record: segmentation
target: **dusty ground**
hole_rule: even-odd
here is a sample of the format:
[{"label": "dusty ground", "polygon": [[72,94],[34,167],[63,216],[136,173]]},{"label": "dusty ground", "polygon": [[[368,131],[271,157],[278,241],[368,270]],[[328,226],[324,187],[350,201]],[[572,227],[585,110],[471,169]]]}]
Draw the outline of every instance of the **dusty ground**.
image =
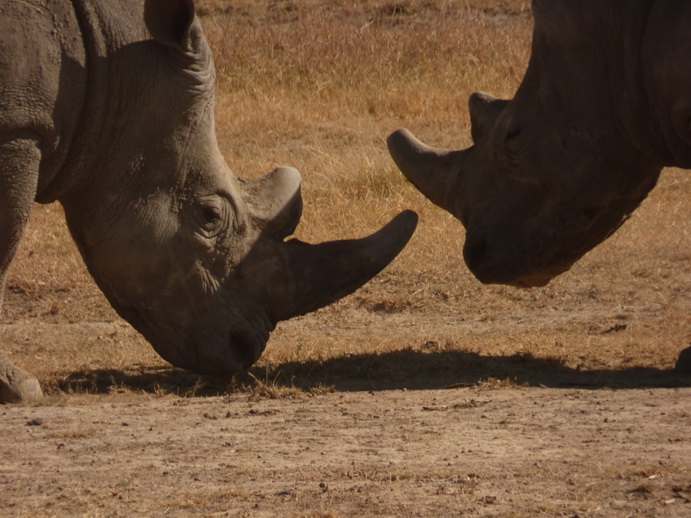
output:
[{"label": "dusty ground", "polygon": [[341,392],[297,399],[259,400],[246,396],[183,399],[168,397],[122,401],[117,398],[84,404],[0,408],[3,441],[0,450],[3,460],[0,475],[4,495],[0,506],[3,516],[68,515],[109,516],[129,515],[322,516],[611,516],[687,517],[691,508],[688,429],[691,424],[691,392],[687,389],[647,389],[605,390],[471,387],[446,390],[394,390],[371,392]]},{"label": "dusty ground", "polygon": [[[691,379],[672,371],[679,351],[691,345],[691,174],[667,169],[649,198],[620,231],[546,288],[528,291],[479,285],[459,258],[463,236],[460,224],[421,198],[393,169],[382,137],[404,124],[438,146],[468,141],[465,99],[473,87],[511,94],[525,64],[530,25],[524,4],[514,1],[349,3],[345,16],[334,3],[313,1],[328,6],[310,18],[285,2],[269,2],[259,14],[211,9],[204,19],[219,65],[219,135],[232,168],[254,175],[285,162],[303,171],[306,211],[297,236],[312,241],[367,234],[403,207],[420,213],[420,225],[408,248],[387,270],[358,292],[316,313],[279,324],[257,366],[231,380],[201,378],[168,366],[110,307],[88,276],[64,226],[59,205],[36,207],[8,281],[0,331],[1,345],[18,364],[38,375],[48,396],[38,405],[0,407],[0,516],[238,515],[255,516],[440,516],[691,517]],[[360,55],[365,65],[346,62],[327,88],[309,60],[318,42],[325,62],[338,63],[341,45],[355,53],[373,46],[377,56]],[[390,83],[377,85],[390,61],[374,59],[385,51],[399,58]],[[251,82],[273,73],[257,90],[233,75],[242,63]],[[462,46],[467,54],[437,78],[435,74]],[[248,49],[272,49],[266,54],[241,55],[243,40]],[[407,86],[393,81],[402,70],[410,70]],[[357,20],[358,39],[349,40],[351,19]],[[409,99],[410,93],[425,87],[427,99]],[[373,84],[347,86],[346,75]],[[425,47],[430,53],[419,56],[409,50]],[[276,69],[285,65],[285,85]]]}]

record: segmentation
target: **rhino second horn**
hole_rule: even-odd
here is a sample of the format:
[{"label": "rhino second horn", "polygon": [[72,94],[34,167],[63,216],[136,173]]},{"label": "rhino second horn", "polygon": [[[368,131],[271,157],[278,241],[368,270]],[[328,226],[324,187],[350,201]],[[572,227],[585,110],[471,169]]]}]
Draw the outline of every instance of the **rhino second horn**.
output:
[{"label": "rhino second horn", "polygon": [[380,230],[364,238],[353,240],[332,241],[314,245],[295,240],[283,243],[282,250],[288,273],[292,278],[292,293],[274,301],[272,315],[275,320],[284,320],[313,311],[329,304],[351,293],[363,285],[388,265],[407,244],[417,225],[417,214],[409,209],[399,214]]},{"label": "rhino second horn", "polygon": [[451,151],[432,148],[419,141],[415,136],[406,129],[400,129],[390,135],[387,140],[388,149],[394,161],[404,175],[416,188],[436,205],[453,214],[457,213],[455,207],[456,192],[458,179],[462,169],[461,164],[465,151]]},{"label": "rhino second horn", "polygon": [[264,234],[271,235],[278,239],[283,239],[294,232],[302,215],[301,181],[301,175],[296,169],[288,167],[280,167],[263,177],[256,179],[243,181],[243,187],[247,203],[251,206],[253,215],[260,221]]},{"label": "rhino second horn", "polygon": [[468,103],[468,107],[471,120],[471,133],[474,143],[477,144],[486,139],[491,132],[495,125],[497,120],[510,101],[506,100],[498,99],[491,95],[483,92],[475,92],[469,98]]}]

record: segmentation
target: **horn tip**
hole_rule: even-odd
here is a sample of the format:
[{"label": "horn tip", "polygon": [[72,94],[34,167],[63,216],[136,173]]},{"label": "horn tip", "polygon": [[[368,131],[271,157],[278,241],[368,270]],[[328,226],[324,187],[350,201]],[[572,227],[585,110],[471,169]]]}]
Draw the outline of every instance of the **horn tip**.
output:
[{"label": "horn tip", "polygon": [[378,233],[392,236],[395,240],[399,242],[401,250],[405,246],[412,236],[417,226],[418,220],[418,215],[414,210],[406,209],[401,212],[390,220]]},{"label": "horn tip", "polygon": [[400,225],[402,228],[406,228],[410,230],[411,236],[416,228],[418,221],[418,214],[414,211],[409,209],[405,209],[396,216],[395,215],[394,220],[397,219],[401,222]]},{"label": "horn tip", "polygon": [[269,173],[267,177],[272,179],[276,183],[281,185],[288,189],[296,190],[300,188],[302,181],[301,173],[295,168],[287,166],[279,166]]},{"label": "horn tip", "polygon": [[412,237],[416,229],[418,221],[418,214],[412,210],[406,209],[401,212],[392,218],[387,224],[369,238],[374,242],[379,242],[378,248],[380,255],[377,262],[381,262],[379,270],[394,259],[405,247]]},{"label": "horn tip", "polygon": [[390,134],[387,138],[387,146],[391,154],[395,157],[399,153],[419,142],[417,138],[406,128],[401,128]]}]

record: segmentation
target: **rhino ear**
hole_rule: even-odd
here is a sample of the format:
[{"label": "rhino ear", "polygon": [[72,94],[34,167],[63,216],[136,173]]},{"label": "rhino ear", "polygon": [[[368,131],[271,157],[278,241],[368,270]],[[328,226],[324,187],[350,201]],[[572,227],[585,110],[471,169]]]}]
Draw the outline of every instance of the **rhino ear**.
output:
[{"label": "rhino ear", "polygon": [[146,0],[144,7],[144,20],[148,29],[155,40],[166,45],[172,46],[184,52],[191,50],[191,44],[190,31],[195,18],[195,8],[193,0]]},{"label": "rhino ear", "polygon": [[477,144],[485,138],[490,132],[494,126],[498,117],[510,101],[498,99],[486,93],[476,92],[471,95],[468,101],[469,110],[471,121],[471,134],[474,142]]}]

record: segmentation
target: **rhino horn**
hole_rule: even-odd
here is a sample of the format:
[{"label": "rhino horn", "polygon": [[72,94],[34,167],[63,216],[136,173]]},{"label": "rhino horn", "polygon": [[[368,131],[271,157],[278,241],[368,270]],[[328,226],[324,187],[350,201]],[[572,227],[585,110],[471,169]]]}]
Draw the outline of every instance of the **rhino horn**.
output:
[{"label": "rhino horn", "polygon": [[296,169],[289,167],[279,167],[270,173],[258,179],[244,181],[243,190],[245,194],[246,202],[251,208],[252,215],[259,221],[263,234],[278,239],[283,239],[293,233],[299,222],[302,212],[301,185],[302,181],[300,173]]},{"label": "rhino horn", "polygon": [[450,151],[432,148],[421,142],[406,129],[400,129],[390,135],[387,140],[388,149],[394,161],[404,175],[415,187],[435,204],[447,211],[456,214],[456,193],[458,181],[462,171],[462,166],[467,150],[459,151]]},{"label": "rhino horn", "polygon": [[478,144],[490,134],[498,118],[510,101],[496,98],[489,94],[482,92],[475,92],[469,98],[468,105],[471,122],[471,133],[474,143]]},{"label": "rhino horn", "polygon": [[333,241],[319,244],[308,244],[295,239],[282,243],[281,252],[286,272],[290,279],[288,290],[282,289],[271,294],[269,306],[272,319],[276,321],[284,320],[313,311],[331,303],[351,293],[364,284],[391,262],[407,243],[414,232],[417,222],[417,214],[409,209],[397,215],[386,225],[378,231],[362,239]]}]

